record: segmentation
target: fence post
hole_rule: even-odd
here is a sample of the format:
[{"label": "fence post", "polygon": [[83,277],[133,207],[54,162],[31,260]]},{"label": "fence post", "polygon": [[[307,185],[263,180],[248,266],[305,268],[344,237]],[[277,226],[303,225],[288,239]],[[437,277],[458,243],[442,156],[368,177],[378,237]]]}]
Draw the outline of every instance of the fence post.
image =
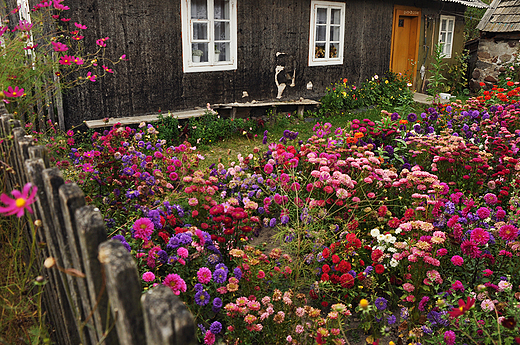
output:
[{"label": "fence post", "polygon": [[121,345],[141,345],[146,344],[145,330],[144,326],[143,313],[140,301],[141,293],[141,286],[136,265],[132,257],[126,248],[118,240],[110,240],[103,243],[99,246],[99,260],[105,269],[107,290],[112,310],[113,316],[115,320],[118,337]]},{"label": "fence post", "polygon": [[171,289],[163,285],[158,285],[142,295],[141,300],[144,313],[144,318],[147,341],[147,345],[186,345],[197,344],[197,340],[195,336],[195,324],[192,315],[182,302],[179,297],[174,294]]}]

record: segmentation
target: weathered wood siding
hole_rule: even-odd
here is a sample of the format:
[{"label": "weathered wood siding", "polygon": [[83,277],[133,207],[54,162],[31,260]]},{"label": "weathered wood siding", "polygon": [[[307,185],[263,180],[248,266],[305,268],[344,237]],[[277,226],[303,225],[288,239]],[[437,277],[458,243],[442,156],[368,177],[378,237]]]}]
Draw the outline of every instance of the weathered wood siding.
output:
[{"label": "weathered wood siding", "polygon": [[[223,103],[276,99],[275,67],[283,64],[290,75],[296,69],[295,87],[289,87],[290,78],[281,100],[304,98],[318,98],[324,94],[327,86],[343,77],[354,83],[361,82],[377,73],[388,71],[390,59],[393,4],[430,8],[430,13],[437,15],[442,8],[462,7],[456,4],[417,0],[386,1],[382,0],[360,0],[346,1],[345,56],[343,65],[321,66],[308,67],[308,51],[311,0],[237,0],[238,22],[238,69],[234,71],[183,73],[180,8],[181,0],[105,0],[67,1],[76,19],[89,27],[90,40],[85,43],[95,48],[94,39],[109,36],[108,55],[118,57],[124,53],[129,60],[115,67],[115,77],[104,78],[67,94],[64,103],[66,114],[67,127],[89,120],[110,117],[133,116],[169,110],[180,110],[203,106],[207,103]],[[313,90],[306,90],[309,80],[313,85]],[[249,96],[243,99],[243,91],[247,92]]]}]

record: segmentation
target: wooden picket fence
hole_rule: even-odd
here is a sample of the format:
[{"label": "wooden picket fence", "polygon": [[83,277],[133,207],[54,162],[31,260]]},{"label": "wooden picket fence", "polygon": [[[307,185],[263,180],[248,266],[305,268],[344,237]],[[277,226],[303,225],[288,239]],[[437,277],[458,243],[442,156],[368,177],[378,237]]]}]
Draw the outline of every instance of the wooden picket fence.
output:
[{"label": "wooden picket fence", "polygon": [[[20,122],[7,113],[4,104],[0,101],[0,141],[0,159],[3,163],[5,190],[20,189],[29,181],[38,188],[37,200],[33,206],[35,220],[41,220],[41,224],[34,233],[30,225],[26,224],[23,231],[28,243],[32,241],[35,233],[37,243],[41,244],[35,264],[35,271],[44,276],[47,282],[43,290],[43,304],[47,319],[52,327],[52,339],[59,344],[150,344],[196,344],[195,327],[192,315],[182,302],[168,287],[160,285],[143,294],[137,267],[132,257],[119,241],[108,240],[103,216],[96,207],[86,205],[84,194],[76,184],[65,182],[58,168],[50,168],[47,149],[43,146],[34,144],[34,140],[27,135]],[[54,258],[56,265],[49,269],[42,266],[48,257]]]}]

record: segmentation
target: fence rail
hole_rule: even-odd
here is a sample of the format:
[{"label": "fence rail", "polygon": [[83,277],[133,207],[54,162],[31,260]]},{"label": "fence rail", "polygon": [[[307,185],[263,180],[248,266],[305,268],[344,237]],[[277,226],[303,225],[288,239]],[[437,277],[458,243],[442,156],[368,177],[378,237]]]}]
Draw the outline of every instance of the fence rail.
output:
[{"label": "fence rail", "polygon": [[[45,147],[34,144],[34,140],[26,134],[20,122],[7,113],[4,104],[0,102],[0,149],[0,160],[3,166],[5,190],[20,189],[29,181],[38,188],[34,219],[42,221],[35,232],[28,222],[23,228],[27,243],[31,243],[35,234],[37,243],[44,244],[37,254],[35,269],[47,279],[43,292],[43,304],[48,319],[53,328],[52,337],[57,344],[147,344],[151,345],[182,344],[196,344],[195,327],[192,315],[180,300],[167,286],[159,285],[143,295],[137,268],[132,257],[119,241],[108,240],[103,217],[97,208],[86,204],[83,191],[74,183],[66,184],[59,169],[50,167],[48,153]],[[50,269],[43,268],[43,261],[50,257],[54,258],[56,265]]]}]

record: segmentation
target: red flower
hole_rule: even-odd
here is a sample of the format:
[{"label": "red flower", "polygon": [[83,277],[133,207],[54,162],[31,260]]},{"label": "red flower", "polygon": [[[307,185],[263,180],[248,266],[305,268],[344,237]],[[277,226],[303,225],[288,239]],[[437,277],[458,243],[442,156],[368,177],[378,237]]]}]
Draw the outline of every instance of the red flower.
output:
[{"label": "red flower", "polygon": [[339,264],[336,269],[341,272],[344,273],[346,273],[351,270],[351,264],[344,260],[342,260]]},{"label": "red flower", "polygon": [[354,284],[354,278],[351,274],[345,273],[347,274],[343,274],[340,278],[340,283],[342,287],[347,288],[351,288]]},{"label": "red flower", "polygon": [[380,264],[379,264],[375,266],[375,272],[378,274],[382,274],[385,270],[384,266]]},{"label": "red flower", "polygon": [[323,273],[327,273],[330,272],[330,266],[326,264],[324,265],[323,265],[322,269]]},{"label": "red flower", "polygon": [[461,299],[459,299],[459,303],[458,301],[459,307],[457,308],[453,308],[449,313],[452,317],[456,318],[463,314],[467,311],[473,306],[475,302],[474,298],[467,297],[467,301],[466,303]]},{"label": "red flower", "polygon": [[328,258],[330,254],[330,250],[327,248],[325,248],[322,253],[323,258],[327,259]]},{"label": "red flower", "polygon": [[338,255],[334,254],[333,256],[332,254],[332,261],[334,264],[338,264],[340,261],[340,259]]},{"label": "red flower", "polygon": [[376,249],[372,252],[371,257],[372,261],[376,262],[380,261],[379,260],[384,254],[380,249]]}]

